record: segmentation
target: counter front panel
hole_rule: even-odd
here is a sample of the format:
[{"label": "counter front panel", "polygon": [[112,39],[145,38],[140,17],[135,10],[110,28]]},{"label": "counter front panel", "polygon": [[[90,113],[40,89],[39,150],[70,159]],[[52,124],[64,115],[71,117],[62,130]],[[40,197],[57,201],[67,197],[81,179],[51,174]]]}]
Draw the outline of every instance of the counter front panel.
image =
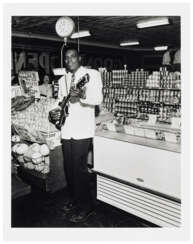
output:
[{"label": "counter front panel", "polygon": [[180,187],[181,183],[180,176],[180,154],[172,151],[163,150],[126,142],[109,138],[99,136],[95,136],[94,143],[94,170],[108,175],[124,181],[129,182],[166,195],[179,199],[181,198]]}]

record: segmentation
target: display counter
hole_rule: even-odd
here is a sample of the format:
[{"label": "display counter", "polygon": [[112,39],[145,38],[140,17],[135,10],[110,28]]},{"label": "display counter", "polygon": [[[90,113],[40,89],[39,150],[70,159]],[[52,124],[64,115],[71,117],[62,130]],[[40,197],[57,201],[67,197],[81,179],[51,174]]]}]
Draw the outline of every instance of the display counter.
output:
[{"label": "display counter", "polygon": [[180,170],[181,166],[180,159],[180,144],[172,143],[144,138],[130,135],[102,130],[97,130],[94,140],[94,170],[97,174],[97,199],[105,202],[149,221],[160,226],[180,226],[180,202],[181,197],[180,188],[181,183],[180,176]]},{"label": "display counter", "polygon": [[98,130],[97,132],[96,130],[95,136],[100,137],[102,137],[116,140],[126,142],[143,146],[145,146],[158,149],[179,153],[181,152],[181,148],[180,144],[172,143],[164,141],[157,140],[144,138],[145,137],[134,136],[122,133],[120,133],[104,130]]}]

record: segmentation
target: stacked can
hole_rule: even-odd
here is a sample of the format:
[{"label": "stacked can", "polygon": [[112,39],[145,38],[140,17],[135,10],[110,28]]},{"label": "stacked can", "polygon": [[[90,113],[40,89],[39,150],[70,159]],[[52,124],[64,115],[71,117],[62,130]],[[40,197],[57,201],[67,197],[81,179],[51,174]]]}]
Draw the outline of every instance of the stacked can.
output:
[{"label": "stacked can", "polygon": [[141,114],[159,114],[159,105],[154,103],[148,102],[142,102],[144,103],[140,103],[139,108],[140,115]]},{"label": "stacked can", "polygon": [[151,88],[159,88],[160,86],[160,72],[156,71],[155,71],[151,74],[153,75],[150,75],[146,81],[146,87]]},{"label": "stacked can", "polygon": [[160,70],[160,75],[161,79],[160,86],[162,88],[170,89],[168,88],[177,88],[176,85],[176,74],[175,72],[171,72],[167,71],[167,68],[163,67],[165,68],[161,67]]},{"label": "stacked can", "polygon": [[135,89],[131,88],[128,88],[127,91],[127,99],[130,101],[138,101],[139,93],[140,90],[136,88]]},{"label": "stacked can", "polygon": [[111,80],[111,72],[109,72],[105,69],[107,68],[101,68],[103,67],[99,68],[99,72],[100,72],[103,84],[103,87],[107,87],[110,86]]},{"label": "stacked can", "polygon": [[124,99],[120,99],[116,100],[115,109],[115,113],[117,114],[121,114],[127,117],[137,117],[138,109],[138,103],[136,102],[132,102],[125,99],[127,98],[122,98]]},{"label": "stacked can", "polygon": [[145,83],[147,79],[149,74],[148,71],[144,71],[143,69],[136,69],[136,71],[133,71],[129,74],[128,75],[129,87],[141,87],[141,88],[145,87]]},{"label": "stacked can", "polygon": [[160,97],[159,102],[162,103],[174,105],[176,104],[180,104],[181,102],[181,91],[179,90],[160,90]]},{"label": "stacked can", "polygon": [[126,70],[112,70],[112,81],[113,85],[117,86],[115,85],[124,86],[125,84],[125,80],[126,80],[128,75],[128,71]]}]

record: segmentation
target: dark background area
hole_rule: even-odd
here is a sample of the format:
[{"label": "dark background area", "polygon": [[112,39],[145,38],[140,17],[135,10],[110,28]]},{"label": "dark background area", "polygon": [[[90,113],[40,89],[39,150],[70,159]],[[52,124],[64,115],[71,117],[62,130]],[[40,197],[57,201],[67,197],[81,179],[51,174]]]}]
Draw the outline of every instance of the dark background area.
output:
[{"label": "dark background area", "polygon": [[[67,47],[80,47],[80,52],[82,56],[83,65],[93,68],[105,67],[109,70],[118,69],[124,69],[124,63],[129,71],[135,70],[137,68],[142,68],[151,71],[158,70],[162,63],[163,51],[156,52],[153,48],[156,46],[162,46],[166,45],[171,49],[175,50],[180,47],[181,43],[180,34],[181,36],[181,20],[180,16],[161,16],[169,18],[169,24],[161,26],[139,29],[135,26],[141,21],[160,18],[160,16],[70,16],[74,22],[75,26],[75,32],[79,30],[90,30],[91,36],[78,39],[80,40],[68,38]],[[63,43],[63,38],[59,37],[56,32],[55,27],[56,22],[62,16],[12,16],[11,26],[12,34],[12,73],[17,75],[20,69],[37,70],[40,76],[40,82],[45,73],[52,75],[52,68],[61,67],[60,54],[60,49]],[[119,43],[128,40],[137,40],[141,43],[137,46],[121,47]]]},{"label": "dark background area", "polygon": [[[12,65],[13,73],[17,74],[19,69],[38,70],[40,77],[41,81],[43,74],[47,73],[53,76],[52,69],[61,66],[60,61],[60,50],[63,44],[60,42],[45,40],[12,37]],[[105,67],[109,70],[118,69],[124,69],[124,64],[126,64],[129,71],[134,70],[137,68],[141,68],[149,70],[153,70],[158,69],[161,65],[163,52],[156,53],[152,51],[144,51],[140,52],[136,51],[129,51],[107,48],[97,47],[82,45],[80,47],[80,51],[82,58],[82,64],[85,66],[89,66],[92,68],[98,69],[100,67]],[[72,47],[77,48],[77,44],[72,43],[68,43],[64,50],[64,54],[66,48]]]}]

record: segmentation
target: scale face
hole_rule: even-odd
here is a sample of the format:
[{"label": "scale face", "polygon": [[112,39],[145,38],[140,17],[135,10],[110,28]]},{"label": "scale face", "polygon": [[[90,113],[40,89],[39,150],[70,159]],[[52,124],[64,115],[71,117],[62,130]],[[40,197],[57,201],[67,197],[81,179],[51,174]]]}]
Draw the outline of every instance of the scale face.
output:
[{"label": "scale face", "polygon": [[64,38],[68,37],[73,33],[75,26],[74,22],[73,21],[70,17],[60,17],[57,21],[55,26],[56,32],[59,36]]}]

